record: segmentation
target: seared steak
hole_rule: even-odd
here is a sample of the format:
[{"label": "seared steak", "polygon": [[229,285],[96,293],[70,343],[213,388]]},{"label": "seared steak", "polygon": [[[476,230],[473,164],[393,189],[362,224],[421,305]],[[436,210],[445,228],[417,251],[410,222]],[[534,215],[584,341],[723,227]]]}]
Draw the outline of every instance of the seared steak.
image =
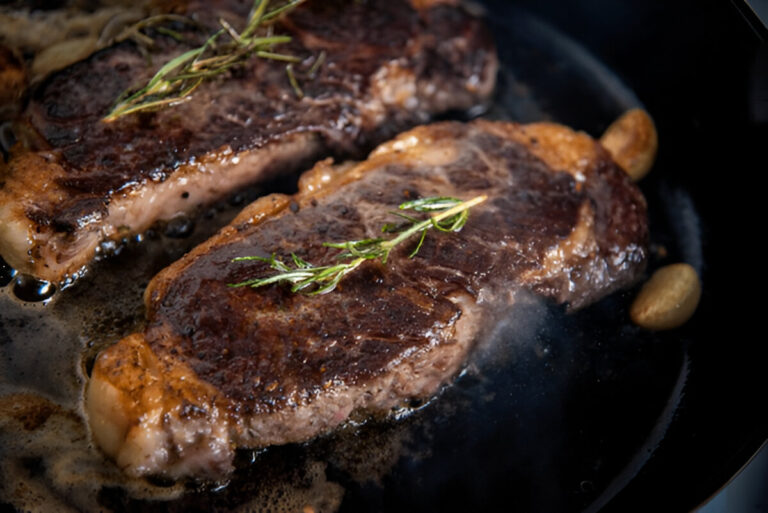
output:
[{"label": "seared steak", "polygon": [[[468,124],[445,122],[414,129],[377,148],[364,163],[335,166],[322,161],[303,176],[296,196],[268,195],[248,207],[230,225],[154,278],[145,294],[147,321],[145,332],[129,336],[99,355],[87,391],[87,409],[96,442],[122,467],[134,474],[215,476],[230,470],[234,446],[256,447],[306,440],[343,422],[355,410],[386,411],[410,398],[431,396],[459,370],[468,353],[500,313],[513,306],[517,293],[524,290],[578,308],[636,279],[645,266],[647,231],[645,199],[603,147],[586,135],[549,122],[527,125],[479,120]],[[458,233],[430,232],[415,258],[407,258],[416,240],[394,251],[385,265],[371,260],[343,279],[336,290],[320,297],[296,294],[280,284],[259,288],[233,288],[228,285],[272,273],[265,262],[232,262],[233,258],[252,255],[290,259],[291,252],[318,266],[333,263],[337,252],[322,243],[379,237],[382,225],[393,220],[390,213],[401,202],[418,197],[449,196],[467,199],[484,194],[489,200],[471,209],[467,225]]]},{"label": "seared steak", "polygon": [[[296,168],[298,164],[321,155],[353,155],[440,112],[475,108],[490,96],[494,83],[497,63],[492,43],[479,21],[448,2],[414,2],[415,7],[405,0],[373,0],[365,2],[325,0],[306,2],[278,24],[275,31],[292,37],[292,41],[275,49],[305,60],[296,66],[303,97],[291,86],[284,63],[260,58],[200,86],[185,103],[156,112],[125,116],[107,124],[102,119],[123,91],[144,84],[165,61],[201,43],[209,31],[180,27],[186,43],[157,33],[150,61],[133,42],[122,42],[54,75],[36,92],[17,125],[19,141],[7,165],[0,164],[0,252],[13,267],[47,280],[58,280],[79,270],[92,259],[100,241],[117,240],[146,230],[154,221],[170,218],[227,195],[238,188]],[[253,1],[220,0],[187,5],[188,14],[209,27],[222,18],[242,28]],[[320,58],[313,77],[302,77],[299,71],[309,72]]]}]

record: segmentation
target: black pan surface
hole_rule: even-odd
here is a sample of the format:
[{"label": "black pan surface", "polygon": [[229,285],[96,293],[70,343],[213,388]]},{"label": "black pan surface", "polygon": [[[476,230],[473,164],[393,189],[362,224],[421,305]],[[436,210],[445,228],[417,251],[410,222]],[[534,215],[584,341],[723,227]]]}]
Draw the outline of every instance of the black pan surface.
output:
[{"label": "black pan surface", "polygon": [[[674,332],[650,333],[631,325],[626,311],[636,290],[623,291],[575,314],[535,300],[514,310],[488,346],[480,350],[462,376],[436,399],[392,419],[355,424],[309,444],[241,452],[239,469],[231,483],[182,485],[152,481],[143,492],[98,466],[110,467],[91,451],[81,429],[69,459],[47,457],[44,450],[23,452],[0,444],[1,472],[21,472],[25,482],[41,486],[68,508],[114,511],[254,511],[313,508],[317,511],[689,511],[717,491],[749,458],[768,437],[765,407],[766,378],[758,354],[762,343],[759,293],[762,289],[756,178],[765,167],[765,158],[755,160],[765,127],[749,117],[748,86],[759,41],[728,2],[703,2],[694,12],[685,4],[627,2],[607,8],[604,2],[582,2],[579,7],[552,1],[511,4],[500,0],[487,2],[488,22],[497,39],[502,65],[498,94],[488,117],[522,121],[555,120],[597,136],[625,109],[643,105],[655,117],[661,139],[657,165],[641,186],[648,199],[655,254],[649,268],[684,260],[700,270],[704,286],[703,302],[691,322]],[[197,220],[197,227],[183,226],[148,235],[142,244],[131,244],[43,306],[23,304],[13,297],[13,282],[0,293],[0,396],[31,390],[78,418],[80,394],[93,355],[98,349],[135,329],[142,322],[141,291],[151,276],[231,217],[244,200],[259,192],[251,191]],[[87,479],[61,484],[55,468],[87,469]],[[0,484],[0,511],[12,511],[23,503]],[[43,430],[56,419],[54,414],[34,427]],[[0,425],[0,436],[11,436],[8,422]],[[79,458],[84,465],[66,467],[65,463]],[[290,191],[291,183],[273,185]]]}]

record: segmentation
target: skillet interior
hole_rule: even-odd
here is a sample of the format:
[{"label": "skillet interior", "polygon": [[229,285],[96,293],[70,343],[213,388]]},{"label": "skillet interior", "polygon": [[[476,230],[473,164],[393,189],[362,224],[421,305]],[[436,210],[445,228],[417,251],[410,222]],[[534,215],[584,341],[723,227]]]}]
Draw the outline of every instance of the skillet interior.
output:
[{"label": "skillet interior", "polygon": [[[631,83],[659,124],[661,151],[656,168],[642,186],[649,201],[654,242],[665,247],[670,256],[652,261],[652,267],[685,259],[702,270],[705,297],[695,319],[680,330],[662,334],[647,333],[628,324],[626,312],[633,291],[620,293],[571,316],[554,307],[534,303],[516,312],[498,334],[492,350],[481,352],[465,375],[438,399],[398,421],[372,422],[305,445],[241,453],[242,467],[228,487],[193,485],[179,500],[151,501],[152,493],[174,494],[178,488],[161,482],[142,496],[125,492],[114,478],[98,492],[97,504],[116,511],[225,511],[291,504],[291,494],[322,509],[343,511],[470,510],[506,504],[509,510],[556,511],[660,509],[688,510],[706,498],[744,463],[766,436],[765,415],[756,396],[766,385],[756,365],[752,307],[745,299],[744,252],[732,243],[747,240],[751,209],[748,185],[738,176],[757,171],[752,155],[758,136],[737,99],[743,97],[750,44],[741,34],[739,20],[722,17],[731,12],[708,4],[697,16],[729,21],[720,28],[744,54],[740,60],[716,45],[698,48],[699,35],[671,52],[669,35],[681,25],[666,16],[683,15],[684,7],[624,7],[613,17],[654,28],[654,43],[606,43],[621,31],[613,29],[601,40],[592,3],[586,2],[580,11],[557,10],[557,1],[528,6],[540,14],[534,17],[499,0],[488,4],[504,64],[497,100],[488,116],[526,121],[550,118],[598,135],[619,113],[640,103],[633,91],[579,45],[540,20],[549,17],[588,45]],[[199,220],[192,236],[180,239],[161,236],[142,245],[129,245],[115,258],[99,263],[87,278],[59,294],[46,307],[23,305],[11,298],[11,286],[0,297],[0,394],[31,388],[76,415],[83,376],[96,349],[132,330],[142,317],[140,295],[149,277],[230,217],[237,207],[222,205],[209,220]],[[55,489],[56,499],[80,508],[88,502],[77,497],[77,484],[69,492],[50,480],[52,459],[26,456],[14,466],[28,481]],[[707,73],[681,65],[693,55],[696,65],[705,62],[704,51],[713,61]],[[0,455],[6,462],[17,455],[3,443]],[[8,508],[20,502],[9,494],[0,498]],[[32,432],[53,422],[47,416]]]}]

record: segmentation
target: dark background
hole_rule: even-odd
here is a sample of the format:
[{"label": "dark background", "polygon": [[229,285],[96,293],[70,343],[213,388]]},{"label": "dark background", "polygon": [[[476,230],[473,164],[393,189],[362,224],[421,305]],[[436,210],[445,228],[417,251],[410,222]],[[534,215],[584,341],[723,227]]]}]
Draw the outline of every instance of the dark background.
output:
[{"label": "dark background", "polygon": [[[592,0],[576,2],[522,0],[516,3],[546,20],[587,47],[632,88],[656,120],[660,142],[658,162],[672,172],[671,180],[686,185],[702,217],[705,264],[705,298],[698,316],[709,319],[690,349],[693,369],[681,409],[700,412],[693,416],[680,415],[653,457],[630,484],[605,507],[609,511],[688,511],[702,502],[739,469],[766,438],[768,431],[766,420],[766,360],[759,356],[764,350],[765,292],[764,254],[760,240],[767,191],[763,187],[768,146],[768,55],[764,28],[743,2],[715,1],[660,1],[604,2]],[[766,498],[768,476],[762,475],[762,498]]]}]

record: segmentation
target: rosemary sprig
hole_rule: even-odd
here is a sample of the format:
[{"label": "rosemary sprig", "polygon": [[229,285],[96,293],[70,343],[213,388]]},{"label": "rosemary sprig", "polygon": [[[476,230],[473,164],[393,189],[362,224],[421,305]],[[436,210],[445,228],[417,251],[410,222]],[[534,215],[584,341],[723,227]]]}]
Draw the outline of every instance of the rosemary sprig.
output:
[{"label": "rosemary sprig", "polygon": [[[279,6],[268,10],[269,0],[254,0],[254,5],[244,30],[240,34],[224,20],[220,20],[222,28],[209,37],[202,46],[188,51],[174,58],[161,67],[145,86],[132,93],[128,90],[119,98],[110,112],[102,119],[106,122],[110,122],[124,115],[178,104],[189,99],[189,95],[205,80],[222,74],[234,66],[244,62],[253,56],[292,63],[300,62],[298,57],[274,52],[274,46],[292,41],[290,36],[268,34],[261,36],[256,35],[258,30],[273,23],[277,18],[295,8],[306,0],[290,0]],[[226,34],[232,40],[219,45],[219,39]]]},{"label": "rosemary sprig", "polygon": [[398,233],[395,237],[388,239],[382,237],[340,242],[325,242],[323,246],[343,250],[337,257],[341,262],[335,265],[315,266],[291,253],[293,267],[279,259],[273,254],[269,257],[251,256],[234,258],[232,262],[257,261],[268,263],[271,268],[279,273],[265,278],[256,278],[229,285],[231,287],[250,287],[255,288],[277,283],[289,283],[293,293],[301,292],[312,295],[325,294],[332,291],[345,276],[353,271],[365,261],[378,259],[385,265],[392,250],[401,243],[420,233],[419,239],[414,250],[409,254],[409,258],[413,258],[421,248],[428,231],[432,228],[445,232],[457,232],[464,226],[468,218],[469,209],[485,201],[488,196],[482,195],[466,201],[449,197],[436,197],[424,198],[406,202],[398,206],[401,211],[411,210],[417,212],[438,212],[423,220],[401,212],[392,212],[406,221],[404,225],[385,224],[382,228],[382,233]]}]

